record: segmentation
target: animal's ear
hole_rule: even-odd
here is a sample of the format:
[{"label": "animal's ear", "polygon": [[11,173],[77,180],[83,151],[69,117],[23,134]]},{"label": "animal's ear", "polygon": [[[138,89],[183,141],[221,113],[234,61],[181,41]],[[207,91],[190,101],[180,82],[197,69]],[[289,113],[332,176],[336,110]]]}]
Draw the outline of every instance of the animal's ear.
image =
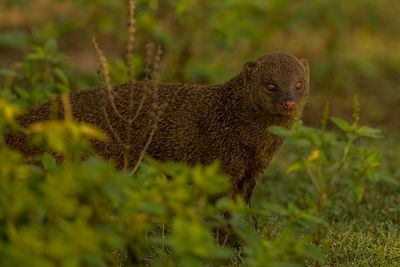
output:
[{"label": "animal's ear", "polygon": [[243,69],[243,77],[246,84],[250,79],[252,74],[257,68],[259,64],[255,61],[250,61],[246,63],[245,62]]},{"label": "animal's ear", "polygon": [[309,64],[307,60],[303,58],[301,59],[299,59],[299,61],[302,65],[304,68],[308,76],[310,73]]}]

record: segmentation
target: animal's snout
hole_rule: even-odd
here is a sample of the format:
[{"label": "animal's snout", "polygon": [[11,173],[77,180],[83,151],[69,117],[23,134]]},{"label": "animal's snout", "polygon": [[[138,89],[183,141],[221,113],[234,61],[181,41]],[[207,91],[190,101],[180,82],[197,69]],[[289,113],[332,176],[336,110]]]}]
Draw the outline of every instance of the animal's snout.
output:
[{"label": "animal's snout", "polygon": [[283,102],[283,107],[288,110],[292,110],[296,109],[297,105],[295,101],[287,100]]}]

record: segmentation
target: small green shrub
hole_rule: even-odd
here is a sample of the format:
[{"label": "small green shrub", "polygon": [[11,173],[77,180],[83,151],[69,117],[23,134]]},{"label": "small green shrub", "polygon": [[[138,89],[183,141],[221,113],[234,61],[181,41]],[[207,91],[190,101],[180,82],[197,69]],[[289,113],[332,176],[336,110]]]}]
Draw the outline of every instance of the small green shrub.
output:
[{"label": "small green shrub", "polygon": [[69,66],[66,62],[65,57],[57,49],[57,43],[55,39],[50,39],[42,46],[36,45],[32,46],[32,52],[27,55],[23,61],[15,63],[12,68],[8,69],[4,68],[0,68],[0,76],[5,76],[5,82],[1,91],[1,95],[11,100],[20,106],[26,108],[37,105],[56,96],[62,92],[69,92],[69,82],[64,72],[65,69]]},{"label": "small green shrub", "polygon": [[[270,215],[268,210],[259,210],[248,208],[241,199],[233,200],[221,197],[215,204],[216,197],[228,191],[230,185],[228,177],[219,174],[218,165],[189,167],[184,164],[171,162],[161,163],[148,158],[133,177],[127,172],[117,170],[109,163],[95,157],[80,163],[80,152],[88,153],[87,138],[104,138],[101,134],[85,125],[67,119],[63,121],[51,121],[33,125],[32,129],[40,143],[64,157],[64,161],[59,163],[47,152],[41,158],[43,169],[28,164],[18,152],[9,150],[2,141],[0,148],[0,266],[58,266],[62,265],[77,266],[87,265],[92,266],[150,264],[161,265],[202,266],[206,263],[219,265],[238,260],[243,264],[255,266],[275,265],[286,262],[301,264],[305,259],[316,259],[322,262],[323,258],[320,251],[310,244],[309,236],[299,235],[295,224],[288,224],[280,238],[268,240],[258,235],[246,218],[255,214],[262,217]],[[1,99],[0,112],[4,119],[0,120],[1,129],[13,122],[19,108]],[[239,251],[234,247],[235,241],[242,245],[243,250]],[[224,230],[225,235],[219,234],[218,229]],[[228,212],[231,216],[222,216]],[[231,243],[231,236],[236,236]]]},{"label": "small green shrub", "polygon": [[359,125],[359,105],[357,96],[354,97],[354,122],[350,124],[341,118],[335,117],[330,118],[333,123],[341,130],[341,135],[334,131],[328,131],[326,128],[328,118],[329,106],[326,105],[322,121],[321,129],[303,126],[300,120],[291,130],[281,127],[275,126],[268,129],[278,135],[284,136],[287,143],[294,145],[298,148],[298,156],[296,161],[287,169],[287,173],[297,172],[302,176],[308,177],[312,183],[314,191],[312,192],[317,198],[317,207],[319,215],[323,215],[326,207],[327,201],[335,199],[339,192],[351,190],[358,202],[362,201],[367,182],[372,182],[385,181],[394,183],[398,182],[390,174],[381,167],[380,161],[382,156],[382,152],[373,150],[358,142],[362,138],[381,138],[381,130]]}]

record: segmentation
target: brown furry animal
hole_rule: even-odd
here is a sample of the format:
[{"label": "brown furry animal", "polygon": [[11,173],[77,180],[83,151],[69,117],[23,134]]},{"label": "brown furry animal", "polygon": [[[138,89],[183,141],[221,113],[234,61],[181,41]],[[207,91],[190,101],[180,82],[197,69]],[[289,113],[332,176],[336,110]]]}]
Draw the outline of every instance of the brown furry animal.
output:
[{"label": "brown furry animal", "polygon": [[[93,149],[105,159],[112,159],[120,169],[124,164],[124,155],[127,144],[130,151],[128,160],[129,166],[134,166],[148,139],[151,130],[149,124],[154,116],[154,112],[159,106],[150,92],[157,88],[159,102],[165,104],[151,142],[145,153],[156,159],[182,161],[192,165],[200,163],[209,164],[216,160],[220,161],[222,171],[232,177],[233,188],[231,194],[240,194],[248,201],[255,184],[255,177],[265,169],[282,144],[283,139],[266,131],[267,127],[274,125],[291,127],[300,113],[309,96],[309,69],[307,61],[285,53],[275,53],[265,55],[244,65],[243,71],[224,84],[214,85],[196,85],[173,83],[142,82],[132,81],[114,87],[115,99],[115,106],[120,116],[114,110],[104,88],[97,88],[71,93],[70,98],[72,106],[73,117],[80,121],[87,122],[100,128],[110,136],[110,142],[93,141]],[[49,119],[50,102],[46,102],[19,118],[19,122],[25,127],[35,122]],[[9,135],[6,140],[10,146],[18,149],[31,156],[36,151],[24,149],[24,138]],[[129,118],[136,117],[129,128],[128,121],[120,117]],[[59,118],[63,118],[63,110],[59,107],[58,114]]]}]

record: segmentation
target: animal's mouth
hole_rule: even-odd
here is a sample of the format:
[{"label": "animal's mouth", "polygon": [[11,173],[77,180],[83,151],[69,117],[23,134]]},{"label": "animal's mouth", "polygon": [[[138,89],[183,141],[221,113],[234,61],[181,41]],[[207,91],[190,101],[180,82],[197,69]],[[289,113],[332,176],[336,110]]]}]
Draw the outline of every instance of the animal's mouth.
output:
[{"label": "animal's mouth", "polygon": [[285,99],[285,100],[281,102],[281,104],[277,106],[277,109],[280,114],[285,115],[291,115],[296,113],[298,108],[298,105],[296,101],[292,99]]},{"label": "animal's mouth", "polygon": [[297,113],[297,107],[292,109],[288,109],[280,107],[279,106],[276,113],[282,116],[292,116]]},{"label": "animal's mouth", "polygon": [[291,100],[286,100],[285,102],[284,100],[282,105],[284,109],[289,110],[296,110],[297,106],[297,103],[295,101]]},{"label": "animal's mouth", "polygon": [[278,117],[292,117],[297,114],[297,109],[290,110],[284,109],[280,107],[279,107],[274,111],[269,113],[272,115]]}]

